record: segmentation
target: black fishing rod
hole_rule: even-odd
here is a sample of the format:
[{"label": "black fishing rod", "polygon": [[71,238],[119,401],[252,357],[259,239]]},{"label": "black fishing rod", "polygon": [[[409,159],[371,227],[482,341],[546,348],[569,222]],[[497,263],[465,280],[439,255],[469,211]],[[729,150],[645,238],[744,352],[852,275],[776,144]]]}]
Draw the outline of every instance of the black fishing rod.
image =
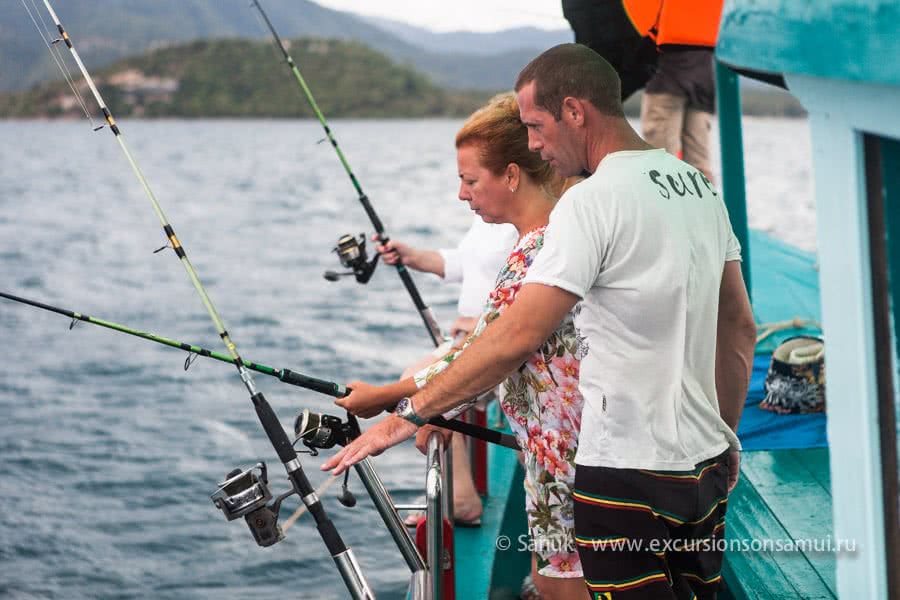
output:
[{"label": "black fishing rod", "polygon": [[[275,41],[275,44],[281,52],[286,63],[290,68],[317,118],[323,127],[327,137],[336,152],[358,195],[359,200],[373,225],[381,243],[387,243],[390,238],[367,196],[363,191],[347,160],[341,150],[299,69],[258,0],[252,0],[251,5],[258,10]],[[399,275],[420,314],[433,342],[437,348],[444,341],[441,331],[430,309],[424,302],[409,272],[400,260],[395,265]],[[375,263],[373,260],[369,271],[356,272],[357,280],[364,283],[370,275]],[[339,274],[328,272],[325,276],[330,280],[335,281]],[[341,256],[341,242],[349,236],[343,236],[335,249]]]},{"label": "black fishing rod", "polygon": [[[292,441],[280,423],[276,414],[262,393],[257,390],[252,374],[244,364],[220,317],[148,183],[125,143],[121,132],[67,33],[48,0],[42,0],[61,37],[47,44],[52,54],[52,45],[62,41],[66,44],[100,108],[108,125],[152,205],[168,241],[168,245],[180,260],[200,297],[246,388],[261,424],[286,470],[292,489],[287,495],[298,494],[315,520],[319,533],[354,599],[370,599],[374,596],[351,549],[346,546],[305,474]],[[227,494],[239,487],[244,492],[260,494],[262,506],[257,507],[258,502],[251,503],[252,511],[230,510],[229,503],[234,496],[214,496],[214,500],[229,519],[245,516],[259,544],[266,545],[277,542],[283,536],[274,521],[277,516],[266,505],[268,492],[250,472],[239,476],[241,482],[226,481],[218,491]],[[254,521],[264,525],[254,530]]]},{"label": "black fishing rod", "polygon": [[[250,5],[257,9],[274,39],[275,43],[295,77],[312,109],[336,152],[356,191],[362,204],[374,227],[382,243],[386,243],[389,239],[379,218],[344,156],[296,63],[286,48],[270,19],[258,0],[252,0]],[[326,272],[326,278],[335,282],[339,276],[353,274],[360,283],[365,283],[372,274],[378,257],[368,261],[365,250],[365,239],[362,235],[359,240],[350,235],[341,236],[335,249],[343,265],[352,270],[346,273]],[[399,261],[394,265],[422,318],[436,347],[441,345],[443,337],[430,309],[423,301],[406,267]],[[430,423],[446,427],[448,423],[458,424],[451,428],[474,437],[519,450],[514,437],[490,429],[453,420],[448,421],[438,416],[439,424],[433,419]],[[458,425],[466,425],[465,431]]]},{"label": "black fishing rod", "polygon": [[[199,346],[182,342],[151,333],[145,332],[113,322],[4,292],[0,292],[0,297],[68,317],[72,320],[70,328],[78,321],[84,322],[188,352],[189,355],[184,364],[186,371],[196,356],[201,356],[214,359],[224,363],[235,364],[235,360],[230,356]],[[337,383],[313,377],[285,368],[275,368],[259,363],[243,361],[243,365],[248,369],[273,377],[285,383],[337,398],[345,397],[351,392],[350,388]],[[429,420],[430,424],[462,433],[481,440],[517,450],[518,444],[512,435],[455,420],[448,420],[442,417],[436,417]]]},{"label": "black fishing rod", "polygon": [[[145,332],[103,319],[87,315],[0,291],[0,297],[68,317],[73,320],[69,327],[72,328],[78,320],[185,351],[189,353],[184,365],[186,371],[197,355],[235,365],[235,360],[230,356],[196,345],[188,344],[152,333]],[[243,365],[248,369],[277,378],[283,382],[334,397],[345,397],[350,391],[345,386],[332,382],[307,376],[288,369],[280,369],[249,361],[243,361]]]}]

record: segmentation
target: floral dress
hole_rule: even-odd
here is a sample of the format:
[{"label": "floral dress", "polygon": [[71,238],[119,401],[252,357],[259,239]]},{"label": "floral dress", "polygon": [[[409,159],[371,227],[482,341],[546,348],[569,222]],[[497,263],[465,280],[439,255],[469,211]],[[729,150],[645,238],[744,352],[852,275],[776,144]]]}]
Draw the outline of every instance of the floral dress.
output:
[{"label": "floral dress", "polygon": [[[525,474],[526,508],[532,545],[540,575],[564,578],[583,576],[574,541],[574,512],[572,496],[575,470],[574,464],[583,400],[578,388],[579,362],[577,357],[578,341],[570,313],[543,345],[516,371],[505,380],[500,400],[501,406],[523,451]],[[443,370],[494,320],[513,302],[529,267],[543,246],[544,226],[524,235],[512,252],[501,270],[478,323],[463,348],[416,374],[416,384],[421,387]]]}]

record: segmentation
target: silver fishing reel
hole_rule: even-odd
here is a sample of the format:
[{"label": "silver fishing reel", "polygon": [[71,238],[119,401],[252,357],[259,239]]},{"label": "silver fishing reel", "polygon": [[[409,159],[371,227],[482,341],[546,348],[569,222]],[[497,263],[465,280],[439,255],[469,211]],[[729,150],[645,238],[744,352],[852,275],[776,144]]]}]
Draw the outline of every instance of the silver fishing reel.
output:
[{"label": "silver fishing reel", "polygon": [[261,462],[244,471],[238,469],[232,470],[211,496],[211,500],[225,515],[229,521],[244,517],[258,545],[266,547],[281,541],[284,537],[283,531],[277,522],[280,505],[283,500],[295,492],[292,491],[278,497],[271,507],[267,505],[273,497],[268,487],[266,464]]}]

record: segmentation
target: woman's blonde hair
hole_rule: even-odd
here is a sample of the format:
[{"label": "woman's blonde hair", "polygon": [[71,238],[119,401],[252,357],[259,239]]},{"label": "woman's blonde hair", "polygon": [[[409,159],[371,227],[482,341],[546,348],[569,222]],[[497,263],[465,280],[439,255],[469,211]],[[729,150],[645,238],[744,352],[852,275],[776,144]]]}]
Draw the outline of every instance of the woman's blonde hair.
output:
[{"label": "woman's blonde hair", "polygon": [[517,102],[514,93],[503,93],[494,97],[484,106],[473,113],[466,121],[456,136],[456,149],[474,143],[480,147],[479,155],[480,163],[495,175],[501,175],[510,163],[514,163],[538,185],[554,196],[558,197],[562,181],[549,164],[541,159],[539,154],[528,149],[528,131],[520,120]]}]

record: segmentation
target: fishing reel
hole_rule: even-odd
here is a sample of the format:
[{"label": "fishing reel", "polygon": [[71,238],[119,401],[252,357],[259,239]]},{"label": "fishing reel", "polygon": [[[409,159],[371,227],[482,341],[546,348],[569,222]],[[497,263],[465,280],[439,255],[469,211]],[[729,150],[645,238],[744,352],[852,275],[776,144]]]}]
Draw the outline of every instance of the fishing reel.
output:
[{"label": "fishing reel", "polygon": [[268,547],[284,539],[283,531],[277,521],[281,503],[288,497],[294,494],[294,490],[281,495],[269,506],[272,495],[268,488],[266,463],[260,462],[245,471],[238,469],[231,471],[210,499],[225,515],[229,522],[243,516],[259,546]]},{"label": "fishing reel", "polygon": [[[319,449],[328,449],[337,445],[344,446],[361,433],[356,418],[348,413],[348,422],[343,422],[340,418],[329,415],[314,413],[305,408],[295,420],[294,428],[297,439],[301,439],[313,455],[317,455]],[[356,497],[348,490],[348,479],[350,471],[346,470],[341,493],[338,497],[339,503],[351,509],[356,503]]]},{"label": "fishing reel", "polygon": [[316,455],[318,449],[329,449],[337,445],[344,446],[360,433],[355,420],[344,422],[338,417],[324,414],[314,413],[308,409],[304,409],[296,418],[294,426],[295,435]]},{"label": "fishing reel", "polygon": [[343,276],[354,275],[358,283],[365,284],[369,281],[377,265],[380,254],[376,253],[370,262],[367,256],[365,234],[361,233],[358,239],[349,234],[341,236],[332,251],[337,253],[342,266],[351,270],[344,272],[327,271],[322,275],[329,281],[336,281]]}]

